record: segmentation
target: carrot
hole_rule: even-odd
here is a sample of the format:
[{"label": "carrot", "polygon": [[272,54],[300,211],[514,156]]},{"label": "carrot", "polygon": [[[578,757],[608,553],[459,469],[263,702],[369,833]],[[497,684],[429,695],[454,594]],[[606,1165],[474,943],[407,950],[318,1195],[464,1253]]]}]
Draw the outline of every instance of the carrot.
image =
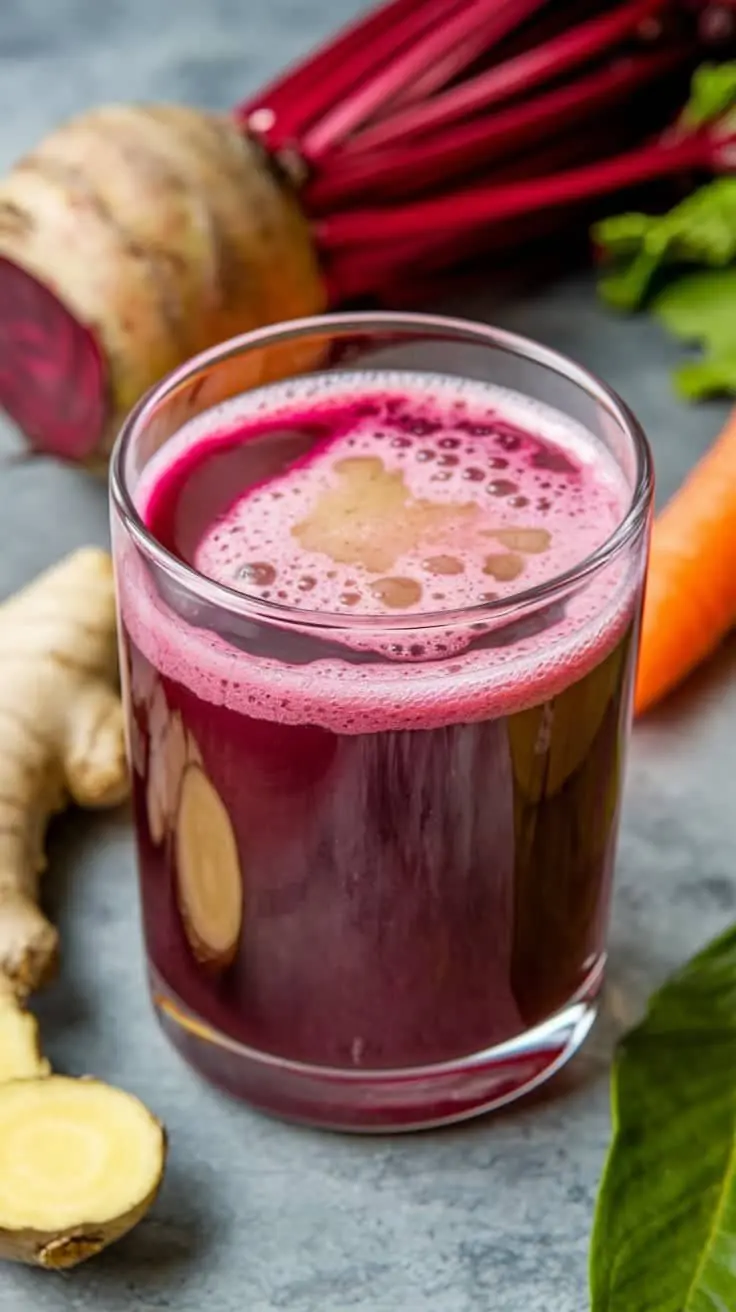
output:
[{"label": "carrot", "polygon": [[714,651],[736,621],[736,409],[720,435],[654,523],[645,598],[641,646],[635,696],[635,713],[644,713],[685,678],[702,661]]}]

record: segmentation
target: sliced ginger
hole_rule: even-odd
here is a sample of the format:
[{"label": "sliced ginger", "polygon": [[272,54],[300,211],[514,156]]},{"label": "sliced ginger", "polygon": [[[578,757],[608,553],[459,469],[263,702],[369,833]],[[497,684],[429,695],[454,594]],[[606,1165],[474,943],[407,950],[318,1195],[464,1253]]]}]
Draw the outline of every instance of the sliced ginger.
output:
[{"label": "sliced ginger", "polygon": [[175,823],[184,772],[190,762],[201,762],[199,749],[192,735],[186,730],[180,713],[169,709],[163,688],[157,684],[150,703],[148,720],[150,741],[146,798],[149,829],[152,841],[157,845],[170,836]]},{"label": "sliced ginger", "polygon": [[147,699],[149,738],[146,803],[149,832],[153,844],[165,844],[176,866],[177,898],[184,931],[195,959],[212,971],[225,970],[237,953],[243,915],[242,877],[236,839],[227,810],[207,774],[197,742],[185,726],[181,714],[169,707],[163,686],[157,682],[150,688]]},{"label": "sliced ginger", "polygon": [[126,1233],[145,1214],[157,1193],[164,1169],[165,1137],[161,1126],[136,1098],[99,1082],[55,1076],[41,1054],[36,1019],[22,1006],[28,994],[51,976],[57,960],[57,933],[37,906],[38,878],[45,865],[43,845],[48,819],[71,799],[81,806],[102,807],[122,801],[128,790],[122,707],[117,691],[116,624],[111,560],[105,552],[89,549],[75,553],[0,606],[0,1010],[0,1257],[56,1268],[72,1267]]},{"label": "sliced ginger", "polygon": [[53,1075],[43,1079],[13,1082],[0,1086],[0,1258],[23,1261],[58,1270],[77,1265],[129,1231],[147,1211],[156,1196],[162,1177],[165,1154],[165,1136],[162,1126],[135,1097],[97,1081]]},{"label": "sliced ginger", "polygon": [[238,849],[229,815],[219,795],[199,764],[190,763],[183,776],[176,821],[176,858],[179,906],[186,934],[194,956],[200,963],[222,970],[232,962],[237,952],[243,916],[243,891]]}]

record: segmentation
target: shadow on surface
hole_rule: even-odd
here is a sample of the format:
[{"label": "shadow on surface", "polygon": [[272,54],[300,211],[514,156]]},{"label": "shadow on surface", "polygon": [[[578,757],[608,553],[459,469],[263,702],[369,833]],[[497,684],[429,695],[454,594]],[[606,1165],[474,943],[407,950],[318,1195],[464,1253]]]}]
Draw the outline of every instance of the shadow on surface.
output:
[{"label": "shadow on surface", "polygon": [[[60,938],[60,961],[58,975],[32,999],[33,1009],[38,1016],[53,1058],[53,1050],[63,1048],[65,1034],[79,1036],[87,1025],[94,1026],[97,1009],[94,996],[85,982],[85,959],[95,952],[99,935],[94,932],[114,915],[115,908],[106,906],[102,898],[99,878],[94,869],[96,855],[101,849],[124,841],[130,826],[130,812],[127,804],[111,812],[91,813],[72,808],[52,821],[47,838],[48,869],[41,882],[41,902],[45,913],[58,930]],[[93,903],[95,913],[94,920],[88,914]],[[133,891],[133,873],[131,869],[130,886]]]},{"label": "shadow on surface", "polygon": [[[135,1307],[146,1310],[178,1307],[178,1296],[194,1277],[198,1278],[212,1250],[221,1239],[228,1240],[228,1226],[216,1220],[217,1210],[208,1198],[200,1176],[195,1189],[174,1163],[169,1163],[161,1193],[151,1213],[133,1231],[88,1263],[70,1272],[51,1273],[18,1266],[5,1275],[6,1282],[14,1281],[18,1296],[34,1300],[34,1306],[44,1309],[77,1305],[77,1299],[88,1299],[105,1312],[116,1312]],[[74,1297],[70,1291],[70,1282],[74,1284]]]},{"label": "shadow on surface", "polygon": [[170,1159],[161,1193],[150,1215],[125,1238],[102,1253],[94,1266],[100,1283],[109,1281],[117,1290],[134,1271],[144,1271],[157,1282],[169,1284],[175,1278],[182,1282],[188,1270],[200,1263],[223,1232],[221,1217],[214,1223],[219,1210],[208,1202],[208,1189],[199,1173],[195,1188],[178,1163]]}]

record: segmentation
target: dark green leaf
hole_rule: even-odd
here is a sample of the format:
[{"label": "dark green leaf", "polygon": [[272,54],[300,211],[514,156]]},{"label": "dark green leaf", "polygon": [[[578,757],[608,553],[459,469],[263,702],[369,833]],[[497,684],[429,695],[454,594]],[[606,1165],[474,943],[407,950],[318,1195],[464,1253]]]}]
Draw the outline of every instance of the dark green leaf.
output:
[{"label": "dark green leaf", "polygon": [[664,290],[653,303],[653,312],[669,333],[683,341],[701,343],[716,351],[736,349],[736,267],[719,273],[711,271],[683,276]]},{"label": "dark green leaf", "polygon": [[683,125],[697,127],[720,117],[736,104],[736,62],[725,62],[718,64],[704,64],[697,69],[692,78],[690,99],[684,109],[681,118]]},{"label": "dark green leaf", "polygon": [[716,355],[697,360],[690,361],[680,366],[674,371],[673,378],[676,390],[683,400],[694,402],[714,397],[736,394],[736,352],[729,355]]},{"label": "dark green leaf", "polygon": [[736,391],[736,268],[721,272],[704,272],[683,277],[666,288],[653,303],[653,312],[670,334],[684,341],[701,345],[704,351],[702,358],[687,362],[676,371],[675,381],[680,393],[688,399],[699,399],[705,396]]},{"label": "dark green leaf", "polygon": [[593,239],[613,267],[601,280],[599,290],[604,300],[617,309],[634,310],[642,306],[649,296],[656,274],[666,265],[696,265],[720,269],[736,260],[736,178],[720,178],[701,188],[664,216],[651,216],[635,213],[607,218],[593,227]]},{"label": "dark green leaf", "polygon": [[733,1312],[736,1307],[736,926],[700,954],[652,999],[646,1019],[619,1046],[613,1072],[614,1139],[598,1201],[591,1260],[592,1312]]}]

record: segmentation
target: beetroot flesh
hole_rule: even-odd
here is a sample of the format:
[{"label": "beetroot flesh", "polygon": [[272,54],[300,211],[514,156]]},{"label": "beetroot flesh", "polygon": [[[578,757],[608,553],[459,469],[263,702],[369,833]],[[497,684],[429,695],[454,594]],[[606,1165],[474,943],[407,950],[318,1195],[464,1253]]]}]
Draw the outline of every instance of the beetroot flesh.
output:
[{"label": "beetroot flesh", "polygon": [[93,454],[101,440],[107,412],[107,378],[103,354],[92,332],[79,322],[49,289],[15,263],[0,256],[0,405],[20,428],[35,449],[80,462]]}]

